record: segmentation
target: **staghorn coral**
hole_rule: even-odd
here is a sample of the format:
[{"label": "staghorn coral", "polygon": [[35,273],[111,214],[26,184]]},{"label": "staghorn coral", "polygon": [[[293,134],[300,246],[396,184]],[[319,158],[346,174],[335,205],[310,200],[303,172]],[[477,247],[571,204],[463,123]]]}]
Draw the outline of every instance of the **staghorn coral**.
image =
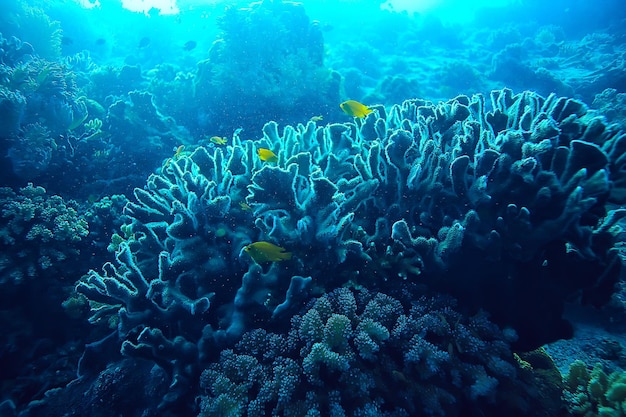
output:
[{"label": "staghorn coral", "polygon": [[66,202],[59,196],[49,196],[44,188],[30,184],[16,193],[7,187],[1,188],[1,198],[2,216],[0,220],[0,230],[2,253],[0,257],[1,285],[17,285],[27,280],[49,276],[59,279],[69,279],[76,269],[71,267],[73,258],[79,254],[82,240],[89,234],[87,221],[78,213],[75,202]]},{"label": "staghorn coral", "polygon": [[[355,416],[464,415],[527,415],[542,397],[533,387],[539,380],[531,382],[532,371],[522,370],[510,350],[505,335],[482,314],[466,319],[454,310],[454,304],[444,298],[422,297],[414,302],[410,311],[405,310],[399,301],[383,293],[356,292],[343,288],[321,297],[310,304],[301,315],[294,316],[289,334],[268,333],[260,329],[245,334],[235,348],[223,351],[220,360],[202,373],[201,384],[206,393],[202,397],[200,416],[255,416],[278,415],[288,416],[333,415]],[[558,394],[544,410],[558,410],[560,400]]]}]

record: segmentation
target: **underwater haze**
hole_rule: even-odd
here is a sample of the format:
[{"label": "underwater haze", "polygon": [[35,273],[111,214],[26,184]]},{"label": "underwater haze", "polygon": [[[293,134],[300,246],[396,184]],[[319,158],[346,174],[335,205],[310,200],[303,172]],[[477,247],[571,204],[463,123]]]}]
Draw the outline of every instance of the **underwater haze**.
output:
[{"label": "underwater haze", "polygon": [[0,11],[0,417],[201,417],[626,416],[626,11],[621,1],[310,0],[306,1],[132,0],[3,0]]}]

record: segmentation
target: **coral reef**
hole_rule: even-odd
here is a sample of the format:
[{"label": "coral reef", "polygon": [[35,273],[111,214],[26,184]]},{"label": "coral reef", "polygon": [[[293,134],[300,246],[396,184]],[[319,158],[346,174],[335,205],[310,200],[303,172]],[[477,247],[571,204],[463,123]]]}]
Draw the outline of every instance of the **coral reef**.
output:
[{"label": "coral reef", "polygon": [[[528,377],[534,372],[523,369],[509,349],[509,338],[481,314],[466,319],[454,310],[454,304],[444,298],[420,297],[407,312],[398,300],[381,293],[357,292],[341,288],[314,301],[302,315],[294,316],[289,334],[268,333],[261,329],[246,333],[235,348],[223,351],[220,360],[202,373],[201,384],[206,393],[202,398],[200,416],[258,416],[273,415],[296,416],[327,415],[361,416],[458,415],[527,415],[547,393],[537,391],[538,382]],[[560,404],[560,392],[551,395],[551,405],[544,403],[544,411],[558,411]]]},{"label": "coral reef", "polygon": [[564,397],[570,412],[575,416],[593,417],[598,416],[612,416],[616,417],[626,415],[624,407],[626,400],[626,373],[622,370],[617,370],[607,374],[600,363],[589,370],[584,362],[577,360],[570,365],[569,371],[564,377],[565,393]]},{"label": "coral reef", "polygon": [[0,87],[0,113],[2,118],[0,122],[0,138],[8,138],[12,137],[18,133],[23,118],[26,105],[26,98],[18,91],[12,91],[2,85]]},{"label": "coral reef", "polygon": [[[0,25],[5,36],[10,34],[29,44],[34,52],[39,56],[47,60],[53,61],[59,58],[61,54],[61,50],[62,32],[60,23],[51,19],[42,8],[25,1],[15,1],[2,6],[2,15],[0,18]],[[7,61],[2,60],[6,65]]]},{"label": "coral reef", "polygon": [[[129,220],[114,237],[111,248],[117,248],[116,261],[105,264],[102,272],[92,271],[77,284],[77,291],[87,297],[91,306],[90,321],[115,328],[113,341],[124,355],[152,360],[171,377],[171,387],[162,407],[184,403],[199,372],[222,349],[235,343],[245,331],[260,327],[271,328],[296,311],[311,291],[327,291],[349,284],[411,294],[415,282],[455,296],[466,315],[488,310],[496,324],[513,328],[519,337],[511,346],[526,351],[571,333],[561,313],[566,299],[578,298],[581,302],[602,305],[609,300],[621,270],[614,225],[626,215],[626,209],[608,210],[608,202],[620,202],[624,189],[622,151],[626,136],[575,100],[526,92],[514,96],[510,90],[493,91],[489,109],[483,95],[463,96],[436,105],[414,99],[386,110],[380,106],[364,119],[344,124],[286,126],[281,135],[275,122],[266,123],[259,141],[242,141],[237,131],[226,147],[198,148],[165,161],[159,173],[151,175],[144,189],[135,189],[135,199],[123,210]],[[294,254],[290,260],[258,265],[245,252],[246,244],[268,240]],[[273,150],[277,161],[268,163],[257,156],[260,149]]]},{"label": "coral reef", "polygon": [[[74,74],[59,64],[45,60],[35,56],[31,56],[25,60],[11,59],[13,66],[1,64],[4,75],[0,79],[0,106],[2,110],[0,134],[0,149],[5,150],[11,173],[4,185],[39,180],[45,174],[56,170],[54,159],[62,159],[61,165],[67,164],[69,155],[59,148],[64,140],[71,136],[70,132],[80,126],[88,118],[88,111],[84,100],[78,97]],[[23,48],[23,44],[16,39],[11,46],[13,55],[17,54],[17,47]],[[48,182],[42,184],[50,188]],[[10,177],[17,177],[16,182]]]},{"label": "coral reef", "polygon": [[[553,15],[559,6],[546,5],[530,20],[516,1],[505,9],[522,23],[500,14],[497,6],[477,10],[474,25],[455,25],[429,14],[379,10],[380,2],[334,4],[330,14],[317,4],[309,16],[302,4],[284,0],[261,0],[246,6],[195,5],[177,15],[123,11],[121,5],[95,7],[83,21],[86,4],[17,0],[0,2],[0,321],[1,416],[160,416],[434,416],[625,415],[626,378],[607,363],[625,364],[618,332],[602,339],[597,326],[583,344],[579,326],[577,342],[554,356],[560,366],[576,354],[605,361],[592,369],[578,360],[564,379],[542,345],[571,336],[577,313],[597,306],[614,330],[624,326],[626,289],[624,277],[626,203],[625,62],[623,8],[613,0],[596,16],[590,6],[573,5],[562,15],[582,17],[571,24]],[[347,98],[362,101],[370,113],[356,119],[341,113],[338,104]],[[583,37],[581,28],[599,28]],[[154,33],[154,25],[172,30]]]},{"label": "coral reef", "polygon": [[592,108],[596,109],[610,121],[620,124],[621,128],[626,128],[626,93],[623,92],[619,93],[615,88],[607,88],[595,96],[592,104]]},{"label": "coral reef", "polygon": [[[275,120],[281,123],[294,123],[318,114],[328,116],[339,101],[340,76],[323,66],[324,45],[320,28],[308,18],[302,5],[298,3],[263,0],[244,8],[229,7],[218,23],[222,32],[220,38],[213,43],[208,59],[200,62],[195,82],[195,97],[204,110],[197,116],[203,120],[201,126],[215,132],[231,132],[238,128],[253,132],[260,128],[259,120]],[[308,109],[315,109],[315,114],[307,114]]]},{"label": "coral reef", "polygon": [[71,318],[66,315],[61,305],[77,276],[84,272],[85,265],[103,260],[97,258],[88,241],[88,225],[75,201],[66,201],[58,195],[51,195],[42,187],[30,184],[16,192],[5,186],[0,189],[0,306],[0,326],[3,330],[0,335],[0,366],[2,370],[2,399],[19,405],[20,409],[32,399],[53,388],[63,387],[76,377],[76,364],[83,350],[82,335],[89,334],[90,328],[81,314]]},{"label": "coral reef", "polygon": [[7,76],[7,68],[14,67],[19,63],[30,58],[34,51],[33,47],[27,42],[23,42],[15,36],[12,36],[7,39],[0,33],[0,61],[2,64],[3,72],[2,70],[3,76]]},{"label": "coral reef", "polygon": [[[266,125],[260,146],[278,151],[277,167],[265,167],[254,176],[247,201],[254,210],[257,228],[293,249],[312,254],[325,250],[337,254],[340,265],[350,253],[373,261],[365,264],[375,270],[399,259],[435,287],[454,292],[461,301],[491,310],[497,323],[511,324],[520,331],[522,341],[531,347],[568,334],[567,325],[559,320],[563,300],[583,289],[585,302],[603,303],[608,299],[619,274],[620,263],[616,250],[605,244],[616,239],[610,228],[624,213],[610,214],[603,207],[607,199],[621,200],[623,162],[619,157],[624,135],[591,114],[581,102],[527,93],[514,96],[507,90],[493,92],[490,112],[481,96],[459,98],[436,106],[420,101],[409,101],[385,114],[381,110],[356,125],[332,125],[315,131],[311,125],[296,129],[286,128],[282,138],[273,124]],[[346,279],[331,261],[334,272],[326,275],[326,284],[339,285]],[[330,182],[322,204],[316,205],[316,184]],[[256,193],[256,188],[267,189],[269,172],[280,193]],[[316,272],[326,270],[310,256],[303,268],[311,261]],[[514,297],[520,315],[509,308]],[[478,277],[467,271],[491,271]],[[363,274],[375,286],[375,275]],[[492,296],[480,295],[486,288]],[[534,318],[532,311],[543,312]],[[401,269],[397,274],[408,277]],[[316,207],[327,207],[322,213]]]},{"label": "coral reef", "polygon": [[105,264],[102,273],[92,271],[77,285],[77,291],[87,296],[92,306],[91,322],[116,326],[122,354],[147,358],[154,361],[167,371],[172,379],[171,393],[164,399],[164,405],[178,400],[188,391],[200,364],[217,353],[216,348],[236,338],[251,326],[252,321],[268,320],[289,313],[305,295],[310,278],[292,276],[287,269],[274,265],[265,270],[250,259],[246,262],[237,261],[243,245],[255,239],[249,233],[252,218],[232,202],[244,200],[239,195],[247,184],[234,178],[233,173],[245,174],[247,156],[238,153],[227,160],[220,149],[210,156],[203,147],[190,154],[163,164],[162,173],[150,176],[146,190],[135,189],[135,201],[124,208],[131,221],[121,228],[125,237],[118,235],[116,262]]},{"label": "coral reef", "polygon": [[77,211],[75,202],[66,202],[59,196],[49,196],[44,188],[30,184],[16,193],[9,188],[1,188],[1,198],[2,216],[0,220],[0,231],[2,251],[0,258],[1,286],[12,284],[16,285],[26,280],[48,276],[71,281],[79,266],[70,267],[79,253],[82,243],[89,232],[87,222]]},{"label": "coral reef", "polygon": [[89,76],[90,82],[85,89],[87,96],[101,104],[113,104],[107,101],[107,97],[110,96],[109,101],[123,97],[128,93],[136,90],[141,87],[146,81],[139,66],[128,65],[124,65],[120,67],[109,66],[90,68]]}]

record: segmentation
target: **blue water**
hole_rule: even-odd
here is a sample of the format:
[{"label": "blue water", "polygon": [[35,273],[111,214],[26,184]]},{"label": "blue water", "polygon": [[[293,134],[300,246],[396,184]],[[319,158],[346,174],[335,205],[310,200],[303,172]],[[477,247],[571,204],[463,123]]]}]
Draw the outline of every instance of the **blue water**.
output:
[{"label": "blue water", "polygon": [[623,415],[624,409],[626,296],[623,273],[626,190],[626,11],[618,0],[592,1],[315,1],[297,2],[143,1],[6,0],[0,8],[0,416],[456,416]]}]

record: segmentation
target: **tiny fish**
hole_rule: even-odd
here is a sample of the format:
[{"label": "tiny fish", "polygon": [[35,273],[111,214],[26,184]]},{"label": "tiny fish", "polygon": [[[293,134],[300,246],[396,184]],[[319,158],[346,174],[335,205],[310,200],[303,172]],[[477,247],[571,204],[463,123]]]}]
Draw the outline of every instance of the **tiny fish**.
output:
[{"label": "tiny fish", "polygon": [[170,164],[172,160],[174,160],[178,159],[181,155],[185,147],[185,145],[179,145],[175,150],[173,157],[167,159],[165,163],[165,168],[169,167]]},{"label": "tiny fish", "polygon": [[181,154],[185,147],[185,145],[180,145],[175,149],[174,158],[178,158]]},{"label": "tiny fish", "polygon": [[292,255],[290,252],[285,252],[285,249],[266,241],[261,241],[257,242],[254,242],[244,247],[244,251],[257,263],[274,262],[279,262],[285,260],[291,259]]},{"label": "tiny fish", "polygon": [[265,162],[274,163],[278,161],[278,158],[276,154],[270,150],[265,148],[260,148],[256,151],[260,159]]},{"label": "tiny fish", "polygon": [[225,145],[227,142],[226,138],[224,137],[213,136],[208,140],[213,143],[217,145]]},{"label": "tiny fish", "polygon": [[197,42],[192,40],[188,41],[184,44],[183,49],[186,51],[190,51],[194,49],[197,45]]},{"label": "tiny fish", "polygon": [[240,202],[239,205],[242,211],[251,211],[252,209],[248,204],[244,202]]},{"label": "tiny fish", "polygon": [[149,37],[143,37],[139,42],[138,47],[140,48],[144,48],[150,45],[151,41]]},{"label": "tiny fish", "polygon": [[310,118],[310,121],[315,122],[319,122],[323,120],[323,116],[319,115],[320,116],[314,116]]},{"label": "tiny fish", "polygon": [[354,100],[349,100],[340,104],[340,108],[348,115],[354,117],[363,118],[373,111],[373,110],[366,106]]}]

